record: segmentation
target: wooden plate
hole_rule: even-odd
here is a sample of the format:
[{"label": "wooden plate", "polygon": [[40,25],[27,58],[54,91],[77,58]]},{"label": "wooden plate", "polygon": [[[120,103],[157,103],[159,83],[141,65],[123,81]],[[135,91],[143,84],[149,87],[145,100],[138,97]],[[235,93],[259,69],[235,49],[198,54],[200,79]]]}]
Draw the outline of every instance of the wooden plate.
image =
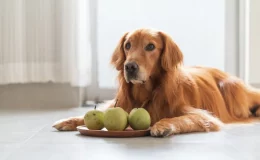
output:
[{"label": "wooden plate", "polygon": [[101,137],[112,137],[117,138],[134,137],[140,137],[149,136],[150,134],[150,129],[144,130],[134,130],[130,128],[125,129],[127,130],[121,131],[107,131],[106,129],[98,130],[90,130],[85,126],[78,126],[77,129],[80,133],[81,134],[86,136]]}]

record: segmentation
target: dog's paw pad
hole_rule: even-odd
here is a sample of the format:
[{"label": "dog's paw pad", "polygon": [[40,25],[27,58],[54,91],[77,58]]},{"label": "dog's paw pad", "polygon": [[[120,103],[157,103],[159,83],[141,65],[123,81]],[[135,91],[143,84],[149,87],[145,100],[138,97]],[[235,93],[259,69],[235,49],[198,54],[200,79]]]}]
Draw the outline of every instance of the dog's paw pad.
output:
[{"label": "dog's paw pad", "polygon": [[158,137],[165,137],[173,134],[174,130],[174,127],[170,125],[172,124],[160,124],[160,122],[158,122],[152,127],[150,132],[151,136]]}]

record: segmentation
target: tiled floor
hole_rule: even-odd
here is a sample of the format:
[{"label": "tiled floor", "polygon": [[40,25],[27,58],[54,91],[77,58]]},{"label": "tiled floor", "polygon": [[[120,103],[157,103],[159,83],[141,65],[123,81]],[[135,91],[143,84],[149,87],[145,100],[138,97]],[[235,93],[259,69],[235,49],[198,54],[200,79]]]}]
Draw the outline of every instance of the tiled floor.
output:
[{"label": "tiled floor", "polygon": [[97,160],[101,159],[122,160],[132,159],[136,160],[141,159],[158,160],[169,159],[180,160],[178,159],[221,160],[260,160],[260,124],[248,125],[235,125],[229,126],[219,132],[211,133],[198,133],[178,135],[166,138],[151,138],[153,137],[120,139],[112,138],[97,138],[81,136],[78,132],[58,132],[51,127],[52,123],[59,119],[74,116],[83,115],[87,110],[87,108],[76,108],[74,109],[38,110],[23,109],[17,110],[7,110],[0,109],[0,160],[53,160],[51,159],[60,160],[74,159],[77,160]]}]

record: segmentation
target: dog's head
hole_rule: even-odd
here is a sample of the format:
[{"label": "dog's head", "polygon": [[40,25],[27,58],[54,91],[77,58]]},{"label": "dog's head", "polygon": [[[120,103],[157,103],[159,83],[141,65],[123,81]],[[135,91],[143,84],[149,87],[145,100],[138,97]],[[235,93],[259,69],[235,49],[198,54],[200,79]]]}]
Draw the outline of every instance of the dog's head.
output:
[{"label": "dog's head", "polygon": [[126,82],[132,82],[133,84],[138,83],[143,83],[149,79],[149,77],[159,71],[168,72],[173,70],[181,63],[183,59],[183,55],[178,47],[168,35],[160,31],[149,29],[139,29],[132,32],[126,33],[124,34],[114,52],[112,56],[111,63],[115,66],[118,71],[123,71]]}]

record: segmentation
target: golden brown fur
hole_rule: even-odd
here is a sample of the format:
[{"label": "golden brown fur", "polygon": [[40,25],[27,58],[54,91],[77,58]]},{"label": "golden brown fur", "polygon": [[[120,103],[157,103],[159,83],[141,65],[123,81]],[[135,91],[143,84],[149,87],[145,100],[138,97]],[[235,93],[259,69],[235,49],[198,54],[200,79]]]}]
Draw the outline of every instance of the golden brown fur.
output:
[{"label": "golden brown fur", "polygon": [[[201,131],[214,131],[219,130],[221,123],[216,117],[218,117],[221,121],[226,123],[247,120],[252,115],[251,111],[254,110],[253,116],[260,116],[260,110],[256,106],[260,105],[260,91],[244,84],[241,80],[228,74],[216,69],[207,67],[194,67],[186,68],[182,66],[183,58],[183,54],[179,48],[168,35],[162,32],[149,29],[141,29],[125,34],[121,39],[113,54],[111,61],[118,71],[119,88],[115,99],[118,99],[118,104],[128,112],[133,108],[142,106],[144,102],[149,100],[145,107],[151,115],[152,121],[151,136],[167,136],[172,134]],[[130,62],[136,62],[139,67],[139,71],[135,79],[129,79],[125,69],[125,65]],[[156,47],[151,51],[145,50],[146,45],[152,43]],[[60,123],[55,127],[61,130],[65,126]],[[125,48],[126,43],[130,43],[132,48],[128,49]]]}]

